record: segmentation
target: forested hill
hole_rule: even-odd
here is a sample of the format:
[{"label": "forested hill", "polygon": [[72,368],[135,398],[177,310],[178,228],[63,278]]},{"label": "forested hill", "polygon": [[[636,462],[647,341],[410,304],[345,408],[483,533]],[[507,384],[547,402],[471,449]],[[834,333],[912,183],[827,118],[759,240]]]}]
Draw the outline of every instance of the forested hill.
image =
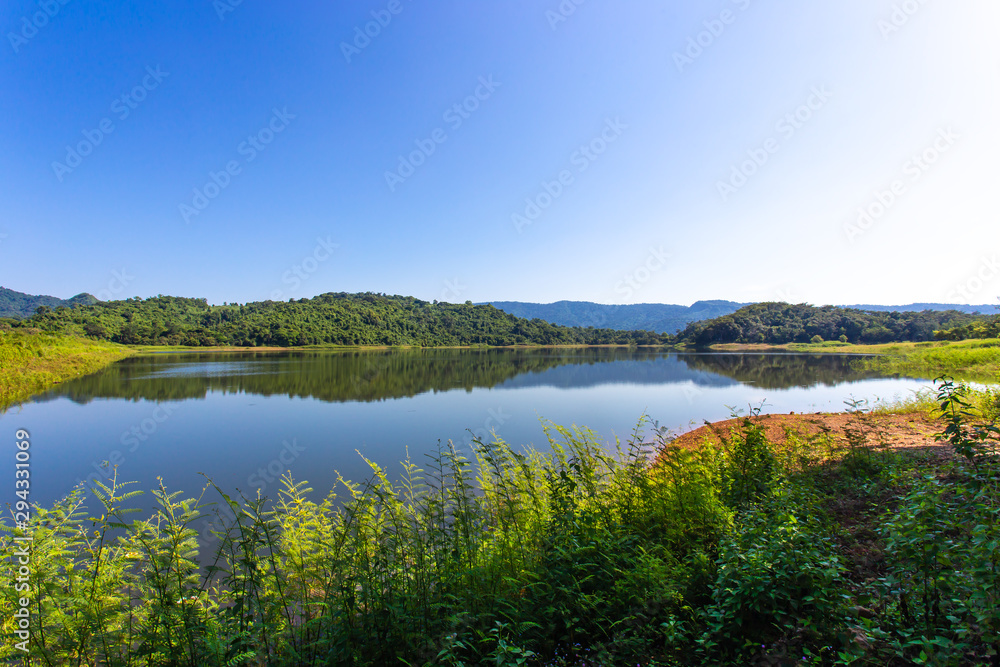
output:
[{"label": "forested hill", "polygon": [[444,346],[449,345],[662,344],[662,337],[649,331],[632,332],[562,327],[542,321],[521,319],[488,305],[430,303],[410,297],[371,294],[328,293],[309,299],[285,302],[270,301],[212,306],[205,300],[163,296],[47,310],[22,321],[8,320],[6,324],[81,335],[124,344],[209,346],[219,345],[288,347],[319,344]]},{"label": "forested hill", "polygon": [[[697,301],[690,306],[651,303],[625,305],[603,304],[581,301],[560,301],[547,304],[510,301],[494,301],[489,304],[518,317],[539,318],[558,325],[633,330],[645,329],[660,333],[674,334],[694,322],[725,316],[751,304],[722,300]],[[863,305],[842,305],[841,309],[872,311],[922,312],[926,310],[941,311],[955,310],[964,313],[994,313],[997,309],[991,305],[969,305],[930,303],[916,303],[901,306]]]},{"label": "forested hill", "polygon": [[581,301],[563,301],[547,304],[507,301],[496,301],[489,304],[503,311],[519,317],[541,319],[558,325],[633,330],[645,329],[659,333],[673,334],[691,322],[708,319],[731,313],[746,304],[722,300],[696,302],[690,306],[667,304],[637,304],[623,305],[603,304]]},{"label": "forested hill", "polygon": [[67,300],[60,299],[52,296],[38,295],[31,295],[0,287],[0,317],[17,318],[26,318],[34,314],[39,307],[46,307],[53,309],[61,306],[70,307],[80,304],[92,304],[98,301],[94,296],[85,293],[77,295]]},{"label": "forested hill", "polygon": [[690,324],[678,334],[676,342],[700,346],[730,343],[755,343],[782,344],[796,342],[810,342],[817,336],[826,342],[840,340],[853,343],[881,343],[903,341],[934,341],[936,331],[965,325],[985,318],[956,311],[886,312],[868,311],[830,306],[816,307],[804,304],[772,303],[759,303],[742,308],[733,313],[707,321]]}]

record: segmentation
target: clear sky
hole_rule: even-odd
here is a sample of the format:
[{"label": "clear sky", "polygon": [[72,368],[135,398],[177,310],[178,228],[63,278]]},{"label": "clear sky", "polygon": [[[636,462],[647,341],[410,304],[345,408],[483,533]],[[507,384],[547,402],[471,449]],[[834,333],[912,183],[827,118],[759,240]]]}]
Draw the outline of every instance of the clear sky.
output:
[{"label": "clear sky", "polygon": [[257,0],[179,0],[169,3],[78,0],[7,0],[0,13],[0,286],[66,298],[84,290],[106,299],[165,294],[208,298],[211,303],[309,297],[328,291],[375,291],[451,301],[490,300],[690,303],[700,299],[826,303],[996,302],[1000,287],[1000,128],[1000,5],[994,0],[815,0],[811,2],[615,0],[382,0],[280,3]]}]

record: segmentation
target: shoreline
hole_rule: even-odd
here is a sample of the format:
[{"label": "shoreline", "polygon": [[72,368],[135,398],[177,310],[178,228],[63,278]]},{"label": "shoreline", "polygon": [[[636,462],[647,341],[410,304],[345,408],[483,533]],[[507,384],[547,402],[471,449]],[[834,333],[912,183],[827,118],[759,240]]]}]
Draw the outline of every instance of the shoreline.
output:
[{"label": "shoreline", "polygon": [[911,375],[950,376],[960,380],[988,384],[1000,384],[1000,339],[970,339],[959,341],[936,341],[871,344],[850,344],[825,342],[816,344],[755,345],[737,344],[716,345],[704,349],[710,352],[777,352],[811,354],[831,354],[854,355],[868,357],[856,361],[863,369],[880,372],[888,376]]},{"label": "shoreline", "polygon": [[136,353],[127,346],[56,334],[34,333],[13,333],[9,331],[0,331],[0,356],[4,361],[4,365],[0,370],[0,414],[34,396],[63,382],[96,372]]},{"label": "shoreline", "polygon": [[506,349],[513,350],[556,349],[595,349],[600,348],[615,349],[626,348],[649,349],[672,349],[662,345],[641,345],[607,344],[595,345],[580,344],[576,345],[518,345],[500,346],[478,345],[425,346],[405,345],[376,345],[372,346],[356,345],[315,345],[282,347],[266,346],[250,347],[228,346],[126,346],[141,353],[198,352],[257,352],[302,351],[406,350],[454,350],[458,349],[481,350]]},{"label": "shoreline", "polygon": [[[857,362],[888,375],[915,373],[955,375],[961,379],[989,384],[1000,382],[1000,339],[915,342],[863,345],[834,342],[781,344],[721,344],[699,349],[685,346],[608,344],[598,345],[514,345],[508,346],[462,345],[428,347],[391,345],[366,346],[320,345],[289,347],[263,346],[259,347],[217,346],[212,347],[124,345],[61,334],[26,332],[11,351],[12,356],[0,378],[5,386],[0,386],[0,410],[4,410],[64,381],[95,372],[130,356],[178,353],[220,354],[248,352],[331,352],[413,350],[548,350],[628,349],[660,350],[679,354],[700,353],[779,353],[856,355],[870,357]],[[29,348],[33,351],[30,355],[23,351]]]},{"label": "shoreline", "polygon": [[[752,419],[753,423],[761,427],[770,442],[780,445],[787,444],[789,432],[800,438],[828,437],[847,448],[846,430],[853,420],[868,420],[872,425],[873,436],[877,433],[882,440],[885,449],[923,449],[948,450],[949,446],[934,439],[944,425],[939,416],[920,406],[909,409],[891,407],[887,410],[862,414],[849,412],[771,413],[762,414]],[[671,445],[682,447],[695,447],[707,444],[718,447],[734,428],[738,428],[746,417],[739,417],[712,422],[704,421],[702,425],[680,434],[670,441]]]}]

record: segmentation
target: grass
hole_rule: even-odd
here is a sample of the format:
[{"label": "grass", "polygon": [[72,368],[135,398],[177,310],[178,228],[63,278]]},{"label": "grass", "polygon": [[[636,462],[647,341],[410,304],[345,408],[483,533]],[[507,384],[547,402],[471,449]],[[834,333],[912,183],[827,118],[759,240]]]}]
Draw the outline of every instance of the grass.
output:
[{"label": "grass", "polygon": [[780,350],[804,352],[870,355],[874,358],[856,362],[862,367],[890,374],[936,377],[946,373],[968,381],[989,383],[1000,381],[1000,339],[981,339],[954,342],[948,341],[910,342],[863,345],[827,341],[822,343],[796,343],[781,345],[717,345],[710,348],[717,351],[757,351]]},{"label": "grass", "polygon": [[29,329],[0,330],[0,411],[20,401],[53,385],[74,377],[94,372],[107,365],[135,353],[124,346],[61,335],[43,333]]},{"label": "grass", "polygon": [[[640,430],[610,451],[589,430],[548,426],[550,453],[515,448],[502,441],[479,443],[472,454],[444,446],[421,467],[409,462],[402,480],[392,482],[373,461],[371,478],[361,483],[344,480],[329,495],[316,499],[306,485],[286,477],[277,499],[233,498],[209,483],[218,506],[159,488],[152,491],[161,508],[152,518],[132,519],[130,485],[97,486],[90,509],[79,490],[52,508],[35,508],[30,547],[28,646],[35,665],[507,665],[988,664],[1000,650],[1000,462],[978,438],[975,424],[987,415],[971,406],[964,412],[951,411],[955,451],[970,454],[942,459],[886,451],[861,427],[847,443],[795,437],[791,448],[771,444],[751,414],[723,435],[721,447],[682,447],[655,429],[656,464]],[[16,593],[0,586],[0,622],[4,633],[13,632]],[[968,402],[969,394],[941,385],[938,407]],[[215,540],[199,542],[197,529],[205,516],[214,516]],[[11,554],[18,531],[7,526],[0,536],[0,548]],[[29,659],[7,642],[0,658],[27,665]],[[0,580],[15,581],[17,564],[11,558],[0,563]]]},{"label": "grass", "polygon": [[[919,413],[929,415],[939,415],[940,407],[936,394],[928,389],[913,394],[908,398],[872,405],[872,412],[876,414],[906,414]],[[969,388],[967,398],[970,404],[970,412],[974,418],[985,421],[1000,421],[1000,386],[992,385],[980,387]]]},{"label": "grass", "polygon": [[929,343],[911,343],[886,346],[880,352],[880,357],[862,362],[869,368],[887,373],[918,375],[946,373],[974,381],[995,382],[1000,378],[1000,339],[985,339],[954,342],[944,341]]}]

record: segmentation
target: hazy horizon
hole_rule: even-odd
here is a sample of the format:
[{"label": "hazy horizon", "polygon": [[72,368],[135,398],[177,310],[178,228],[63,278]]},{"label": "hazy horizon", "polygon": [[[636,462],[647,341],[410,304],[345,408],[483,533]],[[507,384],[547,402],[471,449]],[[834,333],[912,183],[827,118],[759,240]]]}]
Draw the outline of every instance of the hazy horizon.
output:
[{"label": "hazy horizon", "polygon": [[[602,306],[624,307],[629,306],[657,306],[661,305],[690,307],[699,302],[716,302],[721,301],[746,304],[755,303],[762,303],[762,301],[739,301],[723,298],[714,298],[710,299],[701,299],[688,303],[648,302],[622,303],[605,303],[582,299],[557,299],[553,301],[543,302],[512,299],[495,299],[487,301],[473,301],[477,306],[495,303],[519,303],[543,305],[553,305],[559,303],[587,303]],[[846,307],[862,305],[869,305],[881,307],[905,306],[917,304],[933,304],[969,307],[1000,308],[1000,304],[978,303],[969,304],[939,301],[920,300],[907,303],[877,303],[872,301],[851,303],[845,302],[826,303],[796,302],[787,303],[806,303],[813,306],[829,306]],[[122,295],[100,300],[119,300],[138,297],[147,298],[162,296],[207,299],[209,304],[215,306],[263,301],[268,299],[237,301],[224,300],[216,302],[199,295],[155,293],[143,296],[139,295]],[[1,284],[0,289],[8,289],[32,296],[49,297],[66,300],[89,293],[81,292],[67,296],[44,294],[36,294],[15,289]],[[318,293],[292,297],[296,300],[316,298],[324,293]],[[382,292],[388,296],[396,296],[420,298],[410,294],[394,294]],[[447,303],[462,303],[465,301],[450,301]],[[372,290],[366,290],[362,292],[379,293]],[[780,302],[780,299],[771,299],[772,302]],[[435,299],[420,299],[426,301],[435,301]],[[339,292],[342,290],[330,290],[330,292]]]}]

